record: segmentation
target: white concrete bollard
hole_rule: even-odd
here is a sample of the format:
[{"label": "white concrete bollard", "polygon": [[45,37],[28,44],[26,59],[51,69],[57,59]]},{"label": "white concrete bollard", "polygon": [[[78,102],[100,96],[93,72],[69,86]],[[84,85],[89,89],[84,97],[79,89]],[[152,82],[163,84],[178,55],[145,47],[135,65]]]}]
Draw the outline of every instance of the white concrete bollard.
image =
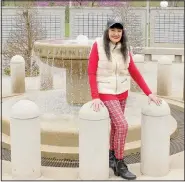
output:
[{"label": "white concrete bollard", "polygon": [[[144,56],[139,54],[135,54],[133,57],[133,60],[139,71],[142,73],[144,72]],[[131,82],[130,86],[131,84],[130,90],[133,92],[141,92],[141,91],[140,87],[136,84],[134,80],[131,78]]]},{"label": "white concrete bollard", "polygon": [[163,56],[159,59],[158,63],[157,78],[157,95],[166,96],[167,96],[171,95],[172,87],[172,60],[170,60],[167,56]]},{"label": "white concrete bollard", "polygon": [[92,102],[90,101],[82,106],[79,113],[79,178],[82,180],[105,180],[109,178],[109,135],[110,123],[109,114],[107,109],[106,106],[102,107],[101,107],[99,112],[95,112],[91,106]]},{"label": "white concrete bollard", "polygon": [[11,87],[12,93],[24,93],[25,91],[25,61],[23,57],[19,55],[14,55],[16,56],[13,56],[10,63],[11,75]]},{"label": "white concrete bollard", "polygon": [[169,172],[170,158],[170,127],[168,121],[169,123],[170,115],[170,109],[167,103],[163,100],[161,105],[159,106],[152,102],[151,104],[146,106],[147,107],[142,108],[142,114],[141,135],[141,172],[145,175],[156,177],[165,176]]},{"label": "white concrete bollard", "polygon": [[40,121],[39,119],[40,113],[39,109],[37,105],[31,101],[27,100],[20,100],[12,106],[11,113],[10,127],[11,145],[11,156],[12,172],[12,176],[14,179],[23,180],[33,180],[39,178],[41,175],[40,169],[41,167],[41,160],[40,137]]}]

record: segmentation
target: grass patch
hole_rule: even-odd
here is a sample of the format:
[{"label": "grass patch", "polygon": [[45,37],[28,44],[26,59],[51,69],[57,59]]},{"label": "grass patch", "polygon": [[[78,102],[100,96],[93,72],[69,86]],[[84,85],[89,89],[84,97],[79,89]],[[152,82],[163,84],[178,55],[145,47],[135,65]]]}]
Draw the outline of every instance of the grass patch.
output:
[{"label": "grass patch", "polygon": [[70,24],[69,23],[65,23],[65,37],[69,37],[70,35]]}]

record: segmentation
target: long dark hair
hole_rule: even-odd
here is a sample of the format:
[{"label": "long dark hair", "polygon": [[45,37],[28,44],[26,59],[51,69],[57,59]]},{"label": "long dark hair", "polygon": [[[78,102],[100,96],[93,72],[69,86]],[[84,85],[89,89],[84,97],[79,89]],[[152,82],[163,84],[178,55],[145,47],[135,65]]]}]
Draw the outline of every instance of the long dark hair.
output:
[{"label": "long dark hair", "polygon": [[[121,50],[120,48],[121,53],[123,56],[125,62],[126,62],[128,55],[127,39],[127,37],[125,33],[124,29],[121,30],[123,30],[122,32],[122,36],[120,41],[121,45]],[[104,48],[106,55],[108,59],[109,61],[110,59],[110,44],[109,46],[110,41],[109,36],[109,32],[108,34],[109,29],[107,29],[104,31],[103,40],[104,44]],[[110,28],[121,28],[117,25],[113,26]]]}]

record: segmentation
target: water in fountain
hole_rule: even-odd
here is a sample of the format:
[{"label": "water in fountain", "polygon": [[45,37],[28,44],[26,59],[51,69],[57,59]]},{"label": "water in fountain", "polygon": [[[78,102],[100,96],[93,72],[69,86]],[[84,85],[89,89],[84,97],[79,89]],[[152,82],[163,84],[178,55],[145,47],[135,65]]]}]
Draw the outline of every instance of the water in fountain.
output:
[{"label": "water in fountain", "polygon": [[[64,85],[62,87],[55,89],[57,88],[50,87],[52,82],[47,79],[44,86],[50,89],[40,91],[33,94],[29,96],[29,99],[35,102],[41,109],[44,118],[47,119],[49,118],[53,120],[64,118],[72,119],[77,118],[78,112],[82,105],[82,104],[86,103],[88,99],[91,100],[91,98],[86,99],[85,95],[89,94],[89,90],[87,74],[87,69],[88,57],[91,46],[93,41],[87,39],[88,37],[80,36],[75,40],[47,40],[39,41],[39,46],[36,48],[41,50],[41,53],[37,57],[38,63],[41,69],[40,77],[42,77],[42,72],[45,73],[51,72],[52,75],[56,66],[60,73],[60,77],[56,78]],[[128,98],[126,110],[127,113],[128,108],[134,108],[136,116],[140,115],[140,107],[139,107],[135,97],[132,96]],[[78,52],[77,55],[73,50],[74,46]],[[42,57],[43,52],[48,55],[43,58]],[[78,57],[74,59],[74,53]],[[89,49],[85,50],[84,47],[89,47]],[[49,47],[51,49],[45,49]],[[69,50],[65,49],[69,47]],[[67,59],[65,58],[67,54]]]}]

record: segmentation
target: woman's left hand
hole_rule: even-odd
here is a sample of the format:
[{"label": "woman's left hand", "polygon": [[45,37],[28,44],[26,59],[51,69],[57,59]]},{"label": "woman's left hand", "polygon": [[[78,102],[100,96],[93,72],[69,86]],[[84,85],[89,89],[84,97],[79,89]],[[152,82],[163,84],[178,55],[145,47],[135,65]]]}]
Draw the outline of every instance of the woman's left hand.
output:
[{"label": "woman's left hand", "polygon": [[162,104],[162,100],[154,95],[153,94],[149,94],[151,95],[148,95],[149,100],[149,104],[150,104],[152,100],[157,106],[158,104],[158,106]]}]

